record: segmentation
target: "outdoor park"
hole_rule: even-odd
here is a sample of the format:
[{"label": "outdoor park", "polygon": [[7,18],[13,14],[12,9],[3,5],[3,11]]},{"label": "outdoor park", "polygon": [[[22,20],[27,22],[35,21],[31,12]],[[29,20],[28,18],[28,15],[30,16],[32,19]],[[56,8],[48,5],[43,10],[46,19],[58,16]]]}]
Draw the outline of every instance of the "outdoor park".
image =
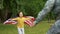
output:
[{"label": "outdoor park", "polygon": [[[49,23],[45,21],[43,22],[42,22],[37,25],[33,27],[29,27],[29,26],[25,24],[25,34],[46,34],[46,33],[51,26],[49,25],[51,24],[55,21],[50,22],[52,23]],[[0,34],[18,34],[18,32],[16,26],[17,25],[8,25],[0,24]]]},{"label": "outdoor park", "polygon": [[[18,16],[18,12],[22,11],[23,12],[25,16],[32,16],[36,18],[38,14],[43,8],[47,0],[0,0],[0,34],[18,34],[18,31],[15,23],[14,25],[12,24],[3,24],[4,22],[5,21],[10,18],[14,18]],[[26,24],[24,24],[25,34],[46,34],[46,33],[52,25],[50,24],[53,24],[55,21],[55,17],[56,17],[53,12],[50,12],[41,22],[36,25],[32,27],[31,27]],[[53,15],[54,15],[54,16],[53,17]]]}]

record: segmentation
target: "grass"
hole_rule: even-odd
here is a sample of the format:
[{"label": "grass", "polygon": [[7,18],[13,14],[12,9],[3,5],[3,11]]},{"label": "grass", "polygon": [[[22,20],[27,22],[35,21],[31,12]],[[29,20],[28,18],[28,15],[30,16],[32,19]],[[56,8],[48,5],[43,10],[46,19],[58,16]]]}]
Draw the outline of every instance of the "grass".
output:
[{"label": "grass", "polygon": [[[44,21],[40,23],[33,27],[30,27],[25,24],[25,34],[46,34],[46,33],[50,27],[51,26],[49,25],[53,23],[47,23],[47,21]],[[16,25],[8,25],[0,24],[0,34],[18,34],[17,27],[16,29]],[[50,22],[55,22],[53,21],[52,21]]]}]

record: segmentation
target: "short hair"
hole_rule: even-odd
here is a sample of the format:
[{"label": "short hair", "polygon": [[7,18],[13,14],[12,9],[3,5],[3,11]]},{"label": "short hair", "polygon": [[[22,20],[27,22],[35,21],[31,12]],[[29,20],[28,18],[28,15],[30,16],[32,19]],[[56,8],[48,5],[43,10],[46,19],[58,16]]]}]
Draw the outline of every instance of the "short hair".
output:
[{"label": "short hair", "polygon": [[22,12],[24,16],[24,12],[23,11],[19,11],[17,14],[18,18],[19,17],[19,13]]}]

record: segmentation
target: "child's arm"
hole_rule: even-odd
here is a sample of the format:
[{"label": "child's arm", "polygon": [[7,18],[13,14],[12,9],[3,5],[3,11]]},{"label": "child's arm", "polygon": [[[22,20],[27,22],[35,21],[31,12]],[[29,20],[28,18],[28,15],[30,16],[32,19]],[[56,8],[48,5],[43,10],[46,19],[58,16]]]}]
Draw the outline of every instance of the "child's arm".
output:
[{"label": "child's arm", "polygon": [[11,18],[11,20],[17,20],[18,18],[19,17],[15,18]]},{"label": "child's arm", "polygon": [[28,16],[27,19],[28,19],[31,20],[29,19],[35,20],[35,18],[31,16]]},{"label": "child's arm", "polygon": [[2,24],[4,24],[8,23],[14,20],[17,20],[18,18],[19,17],[15,18],[11,18],[7,20]]},{"label": "child's arm", "polygon": [[3,22],[5,23],[2,24],[5,24],[12,19],[9,19]]},{"label": "child's arm", "polygon": [[32,18],[26,18],[26,20],[30,20]]},{"label": "child's arm", "polygon": [[27,16],[26,19],[26,20],[30,20],[31,18],[31,16]]},{"label": "child's arm", "polygon": [[11,18],[7,20],[2,24],[16,24],[18,22],[13,21],[18,19],[16,18]]}]

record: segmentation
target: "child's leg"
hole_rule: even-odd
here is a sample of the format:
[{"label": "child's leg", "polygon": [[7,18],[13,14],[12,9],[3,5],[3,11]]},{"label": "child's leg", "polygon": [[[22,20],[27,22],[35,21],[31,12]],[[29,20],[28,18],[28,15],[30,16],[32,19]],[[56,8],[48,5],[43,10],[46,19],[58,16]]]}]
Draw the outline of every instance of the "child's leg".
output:
[{"label": "child's leg", "polygon": [[24,28],[18,28],[18,33],[20,34],[24,34]]},{"label": "child's leg", "polygon": [[22,28],[18,28],[18,34],[22,34],[21,29]]},{"label": "child's leg", "polygon": [[24,28],[22,28],[22,34],[26,34],[24,32]]}]

